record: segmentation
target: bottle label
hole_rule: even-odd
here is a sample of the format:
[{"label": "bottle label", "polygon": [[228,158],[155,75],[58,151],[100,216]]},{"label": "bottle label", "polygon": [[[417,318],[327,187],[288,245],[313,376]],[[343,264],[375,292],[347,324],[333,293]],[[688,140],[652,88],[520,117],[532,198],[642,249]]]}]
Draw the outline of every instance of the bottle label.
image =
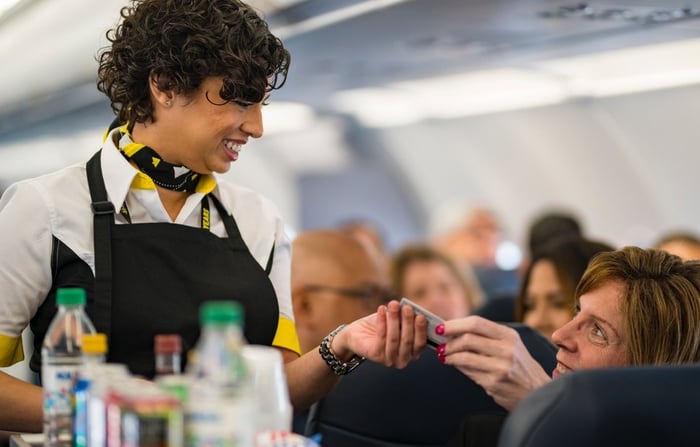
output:
[{"label": "bottle label", "polygon": [[186,429],[186,447],[238,447],[253,445],[254,422],[251,402],[246,399],[232,400],[224,399],[220,401],[200,402],[190,401],[189,407],[185,417]]},{"label": "bottle label", "polygon": [[88,428],[88,410],[89,390],[91,385],[91,381],[83,376],[76,379],[74,390],[74,447],[84,447],[87,445]]},{"label": "bottle label", "polygon": [[42,382],[44,401],[44,410],[50,413],[61,414],[70,414],[73,410],[73,390],[79,365],[68,365],[54,366],[45,364],[42,369]]},{"label": "bottle label", "polygon": [[182,446],[183,424],[183,413],[180,403],[170,396],[166,398],[146,397],[141,401],[139,396],[131,398],[121,409],[121,447],[145,447]]}]

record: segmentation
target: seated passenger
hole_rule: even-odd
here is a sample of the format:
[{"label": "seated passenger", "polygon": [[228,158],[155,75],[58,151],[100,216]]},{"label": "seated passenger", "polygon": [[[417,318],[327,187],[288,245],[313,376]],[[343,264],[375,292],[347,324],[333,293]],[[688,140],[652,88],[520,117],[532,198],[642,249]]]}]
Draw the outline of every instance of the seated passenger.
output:
[{"label": "seated passenger", "polygon": [[[322,339],[329,333],[341,325],[361,318],[388,301],[385,270],[382,259],[378,258],[371,248],[355,237],[338,230],[318,230],[305,230],[292,241],[291,280],[292,306],[302,354],[318,350]],[[304,410],[295,410],[293,422],[293,431],[303,434],[308,412]]]},{"label": "seated passenger", "polygon": [[338,230],[309,230],[299,234],[292,242],[291,281],[293,311],[302,354],[317,349],[322,339],[341,324],[351,322],[373,312],[378,306],[387,302],[386,279],[379,260],[371,254],[366,246],[357,239]]},{"label": "seated passenger", "polygon": [[455,263],[445,255],[428,245],[408,245],[395,254],[390,263],[390,276],[392,288],[397,296],[407,298],[437,315],[445,319],[450,319],[463,317],[469,314],[483,301],[482,294],[475,277],[468,278],[462,274]]},{"label": "seated passenger", "polygon": [[435,248],[449,257],[456,263],[459,269],[468,268],[473,271],[485,296],[486,300],[497,297],[508,296],[514,296],[517,292],[519,277],[517,270],[505,270],[498,265],[496,254],[506,235],[500,218],[493,209],[484,206],[461,203],[448,203],[440,208],[431,220],[430,227],[431,236],[430,242]]},{"label": "seated passenger", "polygon": [[554,331],[568,322],[574,316],[575,302],[574,298],[576,286],[593,256],[599,252],[613,250],[613,247],[603,243],[587,240],[577,236],[563,236],[551,240],[534,251],[530,262],[524,274],[520,292],[515,301],[515,320],[521,322],[535,329],[551,340]]},{"label": "seated passenger", "polygon": [[661,236],[654,246],[655,248],[669,252],[678,256],[685,260],[700,260],[700,237],[688,231],[676,231],[674,232],[669,232]]},{"label": "seated passenger", "polygon": [[535,217],[528,227],[528,233],[527,237],[529,254],[537,252],[541,246],[553,239],[565,236],[578,237],[584,237],[583,228],[578,216],[567,211],[550,210],[541,213]]},{"label": "seated passenger", "polygon": [[[600,253],[593,258],[576,289],[577,312],[573,319],[553,333],[552,339],[559,349],[553,377],[582,369],[624,366],[690,363],[700,361],[700,261],[682,261],[679,257],[660,250],[627,247],[619,250]],[[498,404],[510,411],[531,391],[549,382],[551,377],[529,354],[514,329],[474,316],[445,322],[436,328],[437,333],[452,337],[449,342],[438,347],[438,357],[444,363],[452,365],[481,385]],[[458,436],[464,441],[468,436]]]}]

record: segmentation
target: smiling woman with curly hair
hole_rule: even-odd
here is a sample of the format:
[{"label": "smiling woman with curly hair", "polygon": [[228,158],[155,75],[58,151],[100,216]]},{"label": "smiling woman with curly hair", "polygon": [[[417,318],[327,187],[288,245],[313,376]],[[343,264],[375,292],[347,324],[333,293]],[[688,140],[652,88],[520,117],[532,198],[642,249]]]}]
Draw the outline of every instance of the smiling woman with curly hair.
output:
[{"label": "smiling woman with curly hair", "polygon": [[[297,410],[310,406],[364,358],[402,368],[422,350],[426,341],[426,321],[393,301],[378,307],[376,313],[333,330],[318,349],[301,356],[292,310],[290,284],[290,243],[277,207],[257,193],[214,176],[229,170],[250,138],[263,136],[262,109],[272,91],[284,85],[290,61],[289,53],[252,8],[236,0],[136,0],[121,10],[121,22],[106,34],[111,44],[100,52],[97,88],[108,96],[116,116],[101,149],[86,163],[12,185],[0,199],[0,232],[0,245],[7,254],[0,264],[0,367],[23,360],[21,333],[30,324],[36,340],[30,366],[36,372],[41,370],[41,342],[56,311],[55,296],[57,288],[80,287],[88,291],[87,310],[98,331],[108,334],[109,343],[108,361],[126,364],[132,373],[151,378],[154,374],[153,337],[160,333],[179,333],[185,352],[193,348],[199,335],[199,307],[206,301],[236,300],[244,307],[246,339],[251,343],[276,347],[284,358],[291,401]],[[39,431],[42,426],[42,389],[0,372],[0,430]]]},{"label": "smiling woman with curly hair", "polygon": [[261,102],[270,90],[281,88],[285,81],[291,57],[278,38],[271,34],[266,23],[250,7],[234,1],[214,2],[209,1],[189,2],[172,0],[143,2],[122,8],[122,23],[106,35],[112,44],[100,54],[98,89],[111,98],[113,110],[118,113],[121,122],[148,122],[154,119],[148,81],[154,81],[160,90],[171,90],[186,96],[193,95],[207,77],[220,77],[222,81],[219,97],[223,102],[240,101],[253,104]]}]

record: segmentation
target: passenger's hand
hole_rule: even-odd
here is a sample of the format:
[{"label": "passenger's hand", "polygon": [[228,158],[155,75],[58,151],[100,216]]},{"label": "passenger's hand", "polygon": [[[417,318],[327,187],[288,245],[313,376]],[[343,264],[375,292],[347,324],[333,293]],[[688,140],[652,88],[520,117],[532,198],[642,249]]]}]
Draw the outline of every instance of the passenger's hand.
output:
[{"label": "passenger's hand", "polygon": [[338,333],[332,343],[332,349],[339,357],[348,352],[364,357],[374,362],[403,369],[410,361],[417,359],[425,347],[427,339],[427,321],[424,316],[415,314],[410,306],[400,307],[398,301],[392,301],[385,305],[380,306],[376,313],[355,321]]},{"label": "passenger's hand", "polygon": [[463,318],[446,321],[443,326],[445,336],[455,337],[445,344],[438,347],[438,356],[443,363],[454,366],[481,386],[499,405],[511,411],[528,393],[550,381],[550,378],[541,366],[529,353],[515,329],[477,316],[470,316]]}]

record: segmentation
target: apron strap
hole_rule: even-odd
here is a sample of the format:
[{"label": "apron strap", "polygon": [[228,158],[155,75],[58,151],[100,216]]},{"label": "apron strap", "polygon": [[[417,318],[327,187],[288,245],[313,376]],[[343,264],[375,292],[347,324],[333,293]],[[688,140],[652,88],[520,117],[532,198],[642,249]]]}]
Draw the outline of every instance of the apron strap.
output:
[{"label": "apron strap", "polygon": [[[214,194],[208,194],[204,197],[203,202],[208,204],[207,197],[211,197],[224,224],[228,235],[228,244],[234,249],[243,249],[248,250],[248,249],[243,240],[238,227],[232,215],[228,213],[219,200]],[[267,262],[264,270],[269,277],[271,270],[275,246],[274,242]]]},{"label": "apron strap", "polygon": [[214,203],[221,218],[225,226],[228,237],[228,243],[234,250],[248,250],[248,249],[243,240],[238,227],[233,217],[223,206],[217,197],[213,194],[207,194],[204,198],[210,197]]},{"label": "apron strap", "polygon": [[274,254],[275,248],[275,244],[273,243],[271,250],[265,269],[266,274],[269,276],[271,271]]},{"label": "apron strap", "polygon": [[92,319],[99,331],[105,333],[109,341],[111,331],[112,281],[111,227],[114,223],[114,217],[115,209],[112,203],[108,201],[106,190],[101,170],[100,149],[86,164],[88,183],[92,202],[91,206],[94,217],[93,221],[95,268],[95,311]]}]

